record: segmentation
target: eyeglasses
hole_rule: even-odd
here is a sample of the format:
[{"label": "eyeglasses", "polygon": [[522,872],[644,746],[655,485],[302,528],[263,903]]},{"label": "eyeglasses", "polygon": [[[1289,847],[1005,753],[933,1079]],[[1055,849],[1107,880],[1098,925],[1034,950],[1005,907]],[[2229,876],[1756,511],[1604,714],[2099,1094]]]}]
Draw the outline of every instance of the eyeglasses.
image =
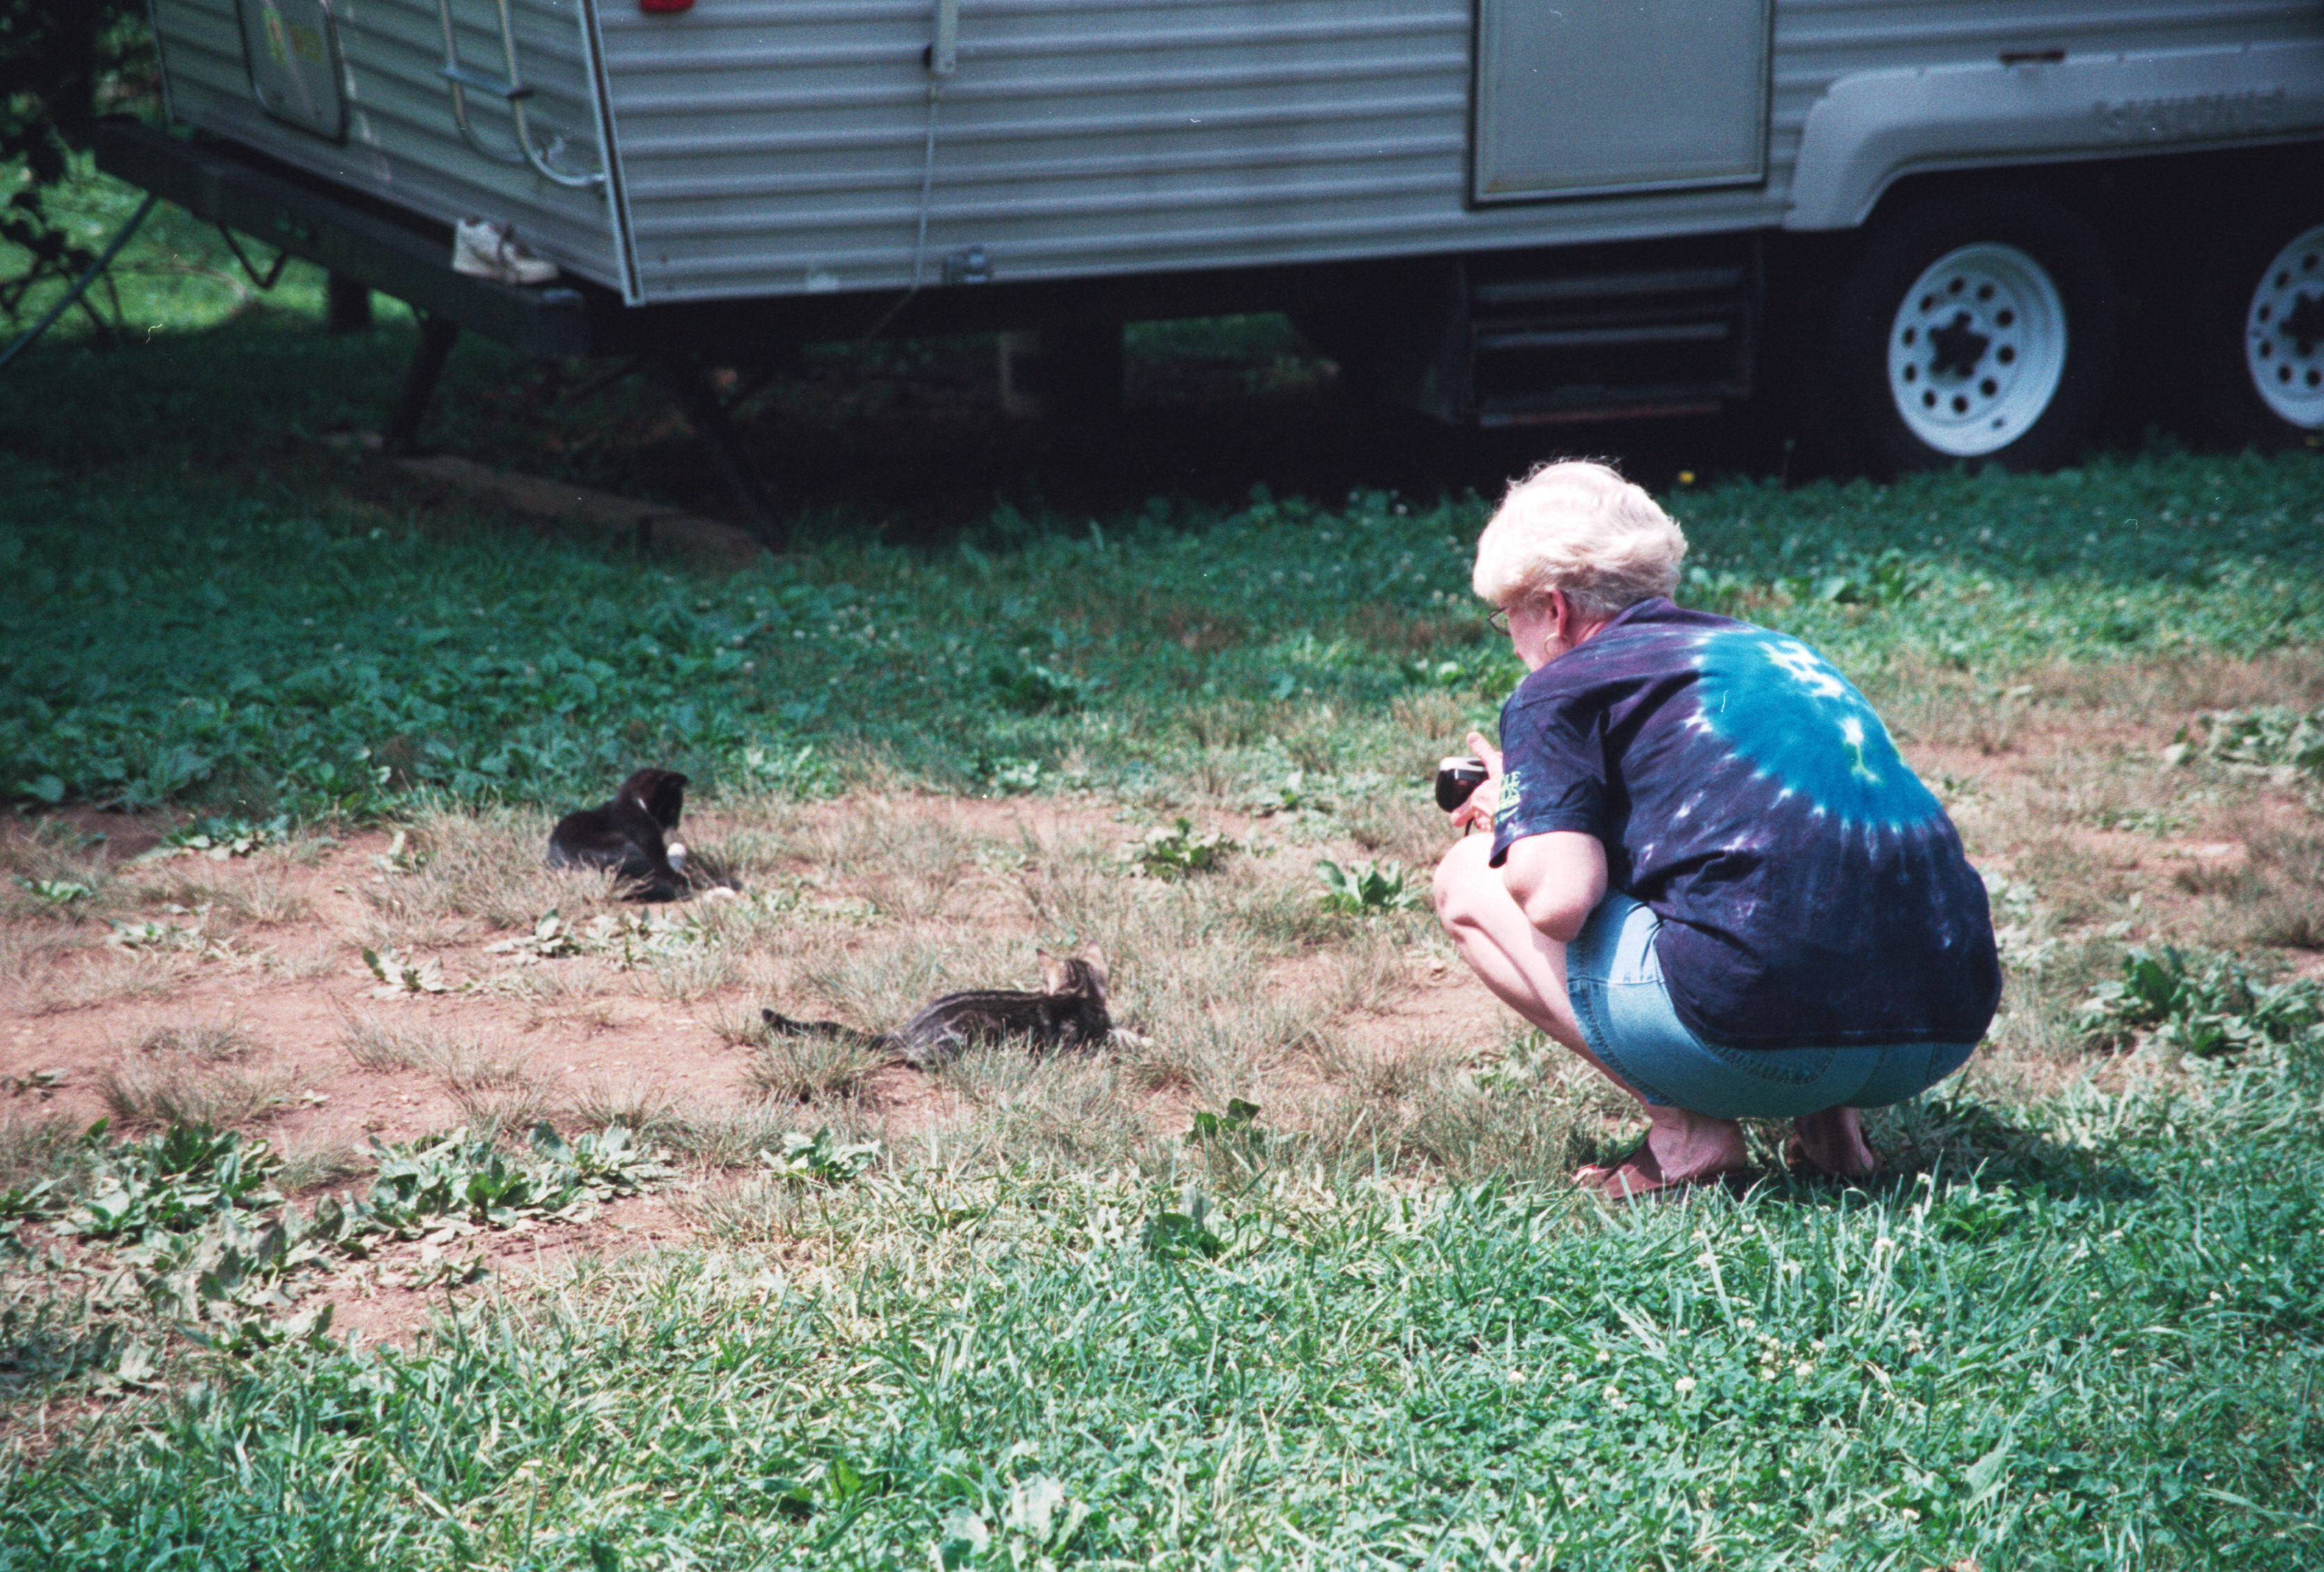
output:
[{"label": "eyeglasses", "polygon": [[1485,619],[1495,631],[1505,634],[1509,632],[1510,623],[1509,612],[1505,608],[1497,607],[1485,615]]}]

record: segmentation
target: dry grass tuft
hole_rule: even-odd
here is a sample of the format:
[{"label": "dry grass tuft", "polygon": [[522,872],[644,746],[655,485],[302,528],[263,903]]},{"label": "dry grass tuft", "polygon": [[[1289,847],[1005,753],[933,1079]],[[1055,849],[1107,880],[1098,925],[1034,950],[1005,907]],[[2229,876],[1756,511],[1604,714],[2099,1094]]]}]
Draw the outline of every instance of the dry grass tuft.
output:
[{"label": "dry grass tuft", "polygon": [[78,1156],[86,1123],[59,1113],[29,1117],[12,1112],[0,1120],[0,1192],[25,1188],[42,1180],[63,1178],[78,1166]]},{"label": "dry grass tuft", "polygon": [[1323,957],[1321,984],[1312,997],[1316,1007],[1326,1015],[1386,1015],[1416,990],[1416,983],[1409,957],[1414,941],[1403,932],[1380,925],[1364,929],[1345,947],[1326,953]]},{"label": "dry grass tuft", "polygon": [[394,1022],[369,1013],[350,1012],[344,1019],[339,1043],[360,1066],[374,1070],[415,1068],[434,1071],[452,1061],[463,1052],[462,1040],[434,1027]]},{"label": "dry grass tuft", "polygon": [[1146,1133],[1131,1084],[1116,1060],[1101,1054],[1033,1056],[1005,1045],[970,1050],[944,1068],[940,1078],[960,1096],[972,1112],[967,1123],[946,1134],[944,1147],[952,1154],[1001,1166],[1025,1161],[1049,1161],[1082,1168],[1109,1168],[1132,1163],[1138,1158]]},{"label": "dry grass tuft", "polygon": [[157,1025],[149,1029],[134,1046],[134,1051],[152,1055],[175,1055],[200,1062],[215,1063],[242,1060],[259,1051],[259,1047],[238,1020],[228,1018],[207,1022]]},{"label": "dry grass tuft", "polygon": [[[1340,816],[1349,836],[1368,854],[1397,861],[1406,868],[1408,877],[1425,878],[1455,842],[1446,814],[1438,809],[1425,782],[1420,782],[1409,792],[1373,797],[1348,806]],[[1438,754],[1427,762],[1433,772]]]},{"label": "dry grass tuft", "polygon": [[118,914],[127,892],[116,874],[109,850],[101,842],[89,846],[79,830],[66,820],[42,818],[19,822],[0,832],[0,921],[81,922]]},{"label": "dry grass tuft", "polygon": [[488,808],[424,812],[406,831],[401,867],[360,887],[377,913],[382,939],[406,945],[475,925],[493,931],[529,928],[551,907],[572,917],[586,909],[612,903],[612,880],[604,874],[548,869],[544,857],[553,815],[540,809]]},{"label": "dry grass tuft", "polygon": [[294,1068],[254,1068],[234,1063],[208,1063],[171,1055],[143,1061],[129,1060],[102,1074],[98,1092],[115,1120],[124,1125],[160,1125],[179,1123],[204,1123],[216,1127],[243,1126],[279,1112],[294,1103],[303,1078]]},{"label": "dry grass tuft", "polygon": [[701,999],[740,983],[743,967],[735,946],[714,939],[653,958],[650,965],[638,968],[632,976],[632,985],[640,994],[685,1002]]},{"label": "dry grass tuft", "polygon": [[543,1120],[551,1120],[560,1111],[557,1098],[548,1085],[530,1079],[508,1083],[475,1084],[455,1087],[451,1097],[468,1127],[493,1138],[505,1133],[521,1137]]},{"label": "dry grass tuft", "polygon": [[327,1185],[337,1184],[371,1170],[372,1161],[356,1149],[342,1142],[315,1146],[292,1148],[282,1151],[282,1166],[275,1179],[276,1187],[287,1195],[295,1195]]},{"label": "dry grass tuft", "polygon": [[[732,1245],[778,1244],[806,1238],[839,1239],[847,1243],[887,1230],[892,1222],[879,1210],[885,1197],[855,1186],[833,1188],[779,1177],[748,1177],[706,1191],[685,1204],[685,1208],[715,1243]],[[860,1141],[877,1132],[834,1124],[834,1138],[845,1142]]]},{"label": "dry grass tuft", "polygon": [[2280,827],[2253,831],[2245,838],[2248,865],[2256,883],[2245,906],[2246,933],[2251,943],[2308,949],[2324,949],[2324,829]]},{"label": "dry grass tuft", "polygon": [[599,1076],[584,1080],[575,1090],[567,1111],[582,1124],[596,1129],[620,1124],[648,1139],[659,1140],[687,1124],[680,1096],[662,1079],[633,1071],[620,1077]]},{"label": "dry grass tuft", "polygon": [[405,1024],[367,1013],[349,1013],[343,1023],[340,1044],[358,1064],[374,1070],[414,1069],[427,1074],[450,1091],[472,1123],[488,1123],[501,1128],[525,1127],[554,1107],[552,1098],[530,1068],[527,1055],[508,1044],[421,1024]]},{"label": "dry grass tuft", "polygon": [[[831,1003],[830,1015],[869,1030],[889,1030],[908,1019],[931,1000],[944,993],[971,988],[1025,987],[1037,981],[1038,970],[1029,944],[984,929],[946,926],[876,930],[853,949],[832,948],[803,960],[798,974],[807,992]],[[782,1013],[820,1015],[825,1011],[778,1003]]]},{"label": "dry grass tuft", "polygon": [[25,1013],[34,1015],[65,1013],[169,996],[198,967],[198,958],[185,953],[132,953],[106,948],[76,946],[41,946],[29,950],[14,977],[14,992]]},{"label": "dry grass tuft", "polygon": [[[760,1151],[776,1148],[783,1134],[801,1126],[800,1108],[795,1101],[767,1101],[704,1109],[696,1107],[678,1114],[657,1135],[663,1145],[679,1155],[708,1168],[733,1168],[753,1164]],[[819,1116],[817,1123],[853,1131],[869,1128],[868,1121],[844,1102],[826,1111],[829,1117]]]},{"label": "dry grass tuft", "polygon": [[744,1077],[749,1086],[770,1101],[814,1104],[858,1098],[882,1061],[879,1056],[853,1043],[822,1034],[801,1036],[764,1034],[757,1043]]},{"label": "dry grass tuft", "polygon": [[2062,663],[2040,673],[2035,680],[2043,692],[2077,708],[2115,712],[2173,722],[2200,711],[2282,704],[2307,710],[2324,704],[2324,652],[2302,648],[2282,650],[2248,660],[2209,654],[2128,661]]}]

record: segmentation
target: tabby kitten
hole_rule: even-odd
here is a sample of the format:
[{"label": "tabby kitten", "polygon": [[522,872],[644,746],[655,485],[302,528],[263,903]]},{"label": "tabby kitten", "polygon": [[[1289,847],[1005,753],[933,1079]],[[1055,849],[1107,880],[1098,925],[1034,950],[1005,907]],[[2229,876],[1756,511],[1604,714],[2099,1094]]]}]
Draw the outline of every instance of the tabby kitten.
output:
[{"label": "tabby kitten", "polygon": [[675,901],[700,883],[701,870],[688,871],[687,847],[669,837],[678,826],[688,776],[650,767],[635,772],[622,783],[613,799],[602,806],[565,815],[552,829],[547,860],[551,867],[607,869],[615,874],[622,898],[644,902]]},{"label": "tabby kitten", "polygon": [[1056,1049],[1086,1049],[1104,1042],[1115,1032],[1106,1003],[1107,966],[1102,951],[1093,946],[1081,957],[1060,957],[1040,952],[1043,991],[969,990],[939,995],[894,1033],[865,1033],[835,1022],[796,1021],[767,1009],[761,1014],[777,1034],[832,1036],[917,1069],[927,1070],[949,1061],[970,1045],[1022,1040],[1037,1053]]}]

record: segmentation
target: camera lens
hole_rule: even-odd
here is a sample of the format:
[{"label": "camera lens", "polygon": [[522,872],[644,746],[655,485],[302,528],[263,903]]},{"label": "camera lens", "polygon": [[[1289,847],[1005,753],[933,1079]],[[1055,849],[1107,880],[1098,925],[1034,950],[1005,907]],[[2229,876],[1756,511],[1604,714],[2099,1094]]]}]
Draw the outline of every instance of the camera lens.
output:
[{"label": "camera lens", "polygon": [[1435,780],[1434,792],[1437,804],[1443,811],[1452,812],[1459,809],[1489,776],[1483,760],[1471,756],[1454,756],[1441,760]]}]

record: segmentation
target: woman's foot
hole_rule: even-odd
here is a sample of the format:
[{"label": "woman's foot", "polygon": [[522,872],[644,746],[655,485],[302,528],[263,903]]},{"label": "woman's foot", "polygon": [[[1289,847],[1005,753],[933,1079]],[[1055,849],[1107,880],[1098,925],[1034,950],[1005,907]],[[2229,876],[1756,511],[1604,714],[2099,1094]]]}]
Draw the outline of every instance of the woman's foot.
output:
[{"label": "woman's foot", "polygon": [[1861,1178],[1879,1171],[1880,1158],[1863,1135],[1859,1114],[1854,1108],[1842,1106],[1795,1118],[1784,1151],[1789,1165],[1831,1177]]},{"label": "woman's foot", "polygon": [[1578,1186],[1619,1201],[1718,1180],[1745,1170],[1748,1151],[1738,1124],[1658,1105],[1649,1107],[1650,1129],[1633,1151],[1611,1165],[1589,1165],[1574,1175]]}]

